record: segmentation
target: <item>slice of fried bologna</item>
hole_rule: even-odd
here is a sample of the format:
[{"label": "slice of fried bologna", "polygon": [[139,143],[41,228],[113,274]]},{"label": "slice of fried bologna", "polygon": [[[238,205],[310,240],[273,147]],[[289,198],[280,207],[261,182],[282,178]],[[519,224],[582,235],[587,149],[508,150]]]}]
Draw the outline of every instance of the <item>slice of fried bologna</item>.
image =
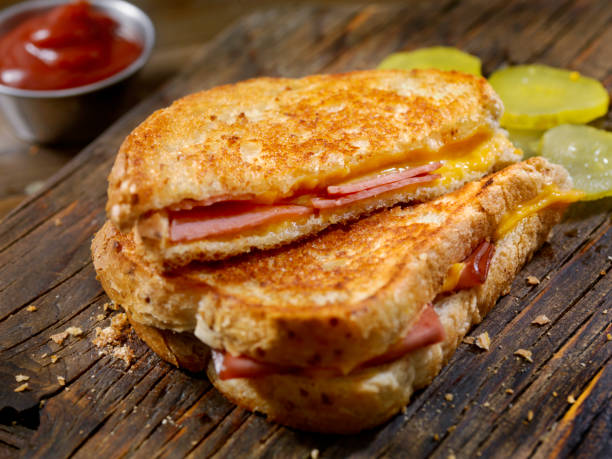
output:
[{"label": "slice of fried bologna", "polygon": [[[459,73],[430,70],[399,71],[373,70],[338,75],[319,75],[296,79],[259,78],[190,95],[151,115],[123,143],[109,178],[107,211],[110,219],[125,233],[133,227],[141,253],[152,261],[174,267],[196,260],[218,260],[253,249],[275,247],[317,232],[334,223],[351,220],[379,208],[414,200],[424,201],[453,190],[519,159],[521,155],[500,132],[498,122],[503,107],[485,79]],[[218,211],[233,213],[215,221]]]}]

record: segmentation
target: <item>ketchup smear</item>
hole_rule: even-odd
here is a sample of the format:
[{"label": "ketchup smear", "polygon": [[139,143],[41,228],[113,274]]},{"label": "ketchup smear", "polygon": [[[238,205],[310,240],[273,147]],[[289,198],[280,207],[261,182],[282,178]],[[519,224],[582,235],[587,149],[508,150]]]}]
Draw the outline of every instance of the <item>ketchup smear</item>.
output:
[{"label": "ketchup smear", "polygon": [[71,88],[89,84],[106,78],[124,69],[141,55],[142,46],[138,43],[125,39],[116,33],[118,25],[113,19],[102,13],[94,10],[86,1],[79,1],[57,7],[46,13],[28,19],[0,39],[0,83],[17,88],[40,90],[51,90]]}]

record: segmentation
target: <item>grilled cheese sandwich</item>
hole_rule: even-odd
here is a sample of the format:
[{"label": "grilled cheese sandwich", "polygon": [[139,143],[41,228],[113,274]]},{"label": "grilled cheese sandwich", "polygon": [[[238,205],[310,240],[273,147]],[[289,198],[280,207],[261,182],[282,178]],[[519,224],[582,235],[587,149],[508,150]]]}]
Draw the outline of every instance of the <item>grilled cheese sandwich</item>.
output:
[{"label": "grilled cheese sandwich", "polygon": [[400,202],[429,200],[520,159],[521,153],[512,146],[499,128],[502,104],[484,79],[456,72],[371,70],[338,75],[321,75],[295,79],[262,78],[216,88],[188,96],[149,117],[123,142],[109,179],[108,216],[122,232],[133,230],[142,255],[151,261],[172,268],[197,260],[217,260],[253,250],[277,247],[322,230],[334,223],[344,222]]}]

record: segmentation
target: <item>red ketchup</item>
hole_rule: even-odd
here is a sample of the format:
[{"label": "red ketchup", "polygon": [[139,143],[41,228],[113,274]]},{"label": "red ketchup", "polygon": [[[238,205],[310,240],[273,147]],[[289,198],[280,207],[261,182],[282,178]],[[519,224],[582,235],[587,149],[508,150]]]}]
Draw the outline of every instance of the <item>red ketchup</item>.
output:
[{"label": "red ketchup", "polygon": [[142,48],[141,44],[125,39],[117,34],[118,25],[113,19],[102,13],[95,10],[86,1],[79,1],[57,7],[48,12],[28,19],[0,39],[0,83],[17,88],[39,90],[51,90],[71,88],[89,84],[106,78],[124,69],[140,55]]}]

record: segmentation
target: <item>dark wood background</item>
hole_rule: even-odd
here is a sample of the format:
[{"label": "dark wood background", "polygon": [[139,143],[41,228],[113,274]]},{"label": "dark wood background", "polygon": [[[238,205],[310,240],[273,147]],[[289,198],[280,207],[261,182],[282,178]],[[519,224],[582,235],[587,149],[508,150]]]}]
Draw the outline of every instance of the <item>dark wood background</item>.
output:
[{"label": "dark wood background", "polygon": [[[250,14],[203,46],[197,45],[177,59],[181,74],[153,92],[83,150],[0,222],[0,455],[34,457],[116,457],[249,456],[306,457],[316,448],[322,457],[360,456],[439,457],[558,457],[609,457],[612,453],[612,342],[606,336],[612,332],[612,199],[574,205],[550,241],[519,274],[511,290],[471,335],[488,332],[493,341],[488,353],[463,343],[449,364],[428,388],[417,393],[406,411],[379,428],[354,436],[344,437],[304,433],[278,426],[230,404],[212,388],[205,376],[184,373],[161,361],[135,337],[131,338],[137,357],[131,365],[99,353],[91,341],[96,326],[107,326],[110,315],[102,311],[107,299],[96,280],[89,253],[90,238],[104,221],[106,177],[121,140],[152,111],[191,91],[259,75],[298,76],[318,72],[331,72],[372,67],[391,51],[435,44],[452,44],[481,57],[486,74],[506,63],[538,62],[578,70],[612,87],[612,5],[608,0],[524,1],[419,1],[406,4],[276,7]],[[82,327],[84,334],[57,345],[48,338],[70,326]],[[28,392],[14,393],[16,373],[30,376]],[[532,364],[512,354],[521,347],[533,352]],[[530,323],[539,314],[546,314],[552,322],[540,328]],[[610,130],[611,114],[594,124]],[[527,274],[542,279],[537,287],[525,283]],[[20,154],[37,155],[25,145]],[[59,385],[57,376],[66,377],[66,387]],[[60,357],[54,365],[48,359],[53,353]],[[33,304],[39,309],[31,313],[25,308]]]}]

